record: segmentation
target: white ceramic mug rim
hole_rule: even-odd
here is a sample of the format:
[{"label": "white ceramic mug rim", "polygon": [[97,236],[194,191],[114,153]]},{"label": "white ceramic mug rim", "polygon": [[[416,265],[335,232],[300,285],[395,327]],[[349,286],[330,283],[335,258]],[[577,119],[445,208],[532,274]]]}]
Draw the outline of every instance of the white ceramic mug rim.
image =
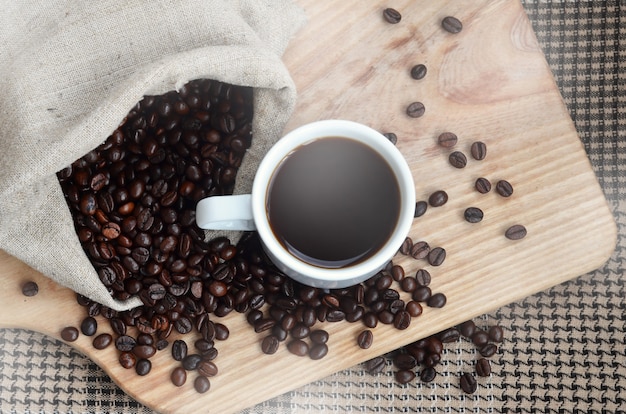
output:
[{"label": "white ceramic mug rim", "polygon": [[[288,133],[271,148],[262,160],[255,176],[252,191],[252,212],[257,230],[266,248],[283,266],[300,275],[326,283],[347,281],[380,270],[395,255],[410,229],[414,215],[415,191],[411,172],[402,154],[389,140],[377,131],[360,123],[343,120],[323,120],[304,125]],[[359,140],[376,149],[388,162],[397,178],[402,198],[400,212],[396,227],[386,244],[369,258],[353,265],[335,269],[324,268],[305,263],[288,252],[276,238],[270,226],[266,211],[266,198],[270,180],[276,168],[288,153],[304,143],[330,136],[341,136]]]}]

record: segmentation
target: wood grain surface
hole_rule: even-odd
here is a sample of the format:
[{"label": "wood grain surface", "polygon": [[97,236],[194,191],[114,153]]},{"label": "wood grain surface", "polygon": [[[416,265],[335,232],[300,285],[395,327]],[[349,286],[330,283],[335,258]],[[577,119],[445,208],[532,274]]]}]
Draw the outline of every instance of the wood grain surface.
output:
[{"label": "wood grain surface", "polygon": [[[383,132],[397,133],[397,145],[409,163],[415,179],[418,199],[426,199],[435,190],[444,189],[450,196],[445,206],[431,209],[415,221],[409,236],[446,249],[448,257],[442,266],[435,267],[403,255],[393,259],[412,274],[419,268],[427,268],[433,276],[432,291],[446,293],[447,305],[441,309],[427,308],[404,332],[383,324],[374,329],[374,345],[367,351],[357,348],[355,338],[364,327],[359,323],[318,324],[331,333],[328,356],[318,362],[289,354],[284,346],[272,357],[260,353],[260,339],[238,313],[222,319],[232,332],[228,340],[219,344],[219,374],[211,379],[211,390],[202,396],[193,389],[193,374],[181,388],[174,387],[168,377],[177,363],[171,359],[169,350],[156,353],[152,372],[143,378],[120,367],[114,347],[96,352],[89,337],[82,336],[71,345],[100,365],[122,389],[147,406],[165,413],[234,412],[389,351],[413,341],[598,268],[608,259],[616,244],[616,228],[612,216],[521,4],[516,0],[443,1],[411,0],[384,2],[349,0],[338,2],[298,0],[308,15],[309,22],[293,39],[284,59],[297,85],[299,101],[286,130],[318,119],[343,118],[361,122]],[[18,260],[0,251],[0,274],[4,283],[0,295],[0,326],[30,329],[58,338],[64,326],[78,326],[84,314],[73,293],[37,273]],[[437,136],[446,130],[458,134],[457,149],[468,155],[468,166],[462,170],[448,164],[449,151],[437,145]],[[514,186],[514,194],[507,199],[492,191],[483,195],[472,189],[476,177],[487,177],[493,184],[504,178]],[[446,33],[439,24],[446,15],[457,16],[465,26],[460,34]],[[503,237],[506,227],[522,223],[529,231],[525,238],[514,242]],[[475,225],[462,220],[465,207],[481,207],[486,218]],[[487,144],[487,158],[478,162],[469,156],[470,143],[480,140]],[[413,120],[404,113],[407,105],[416,100],[425,104],[425,116]],[[393,25],[382,20],[382,10],[391,5],[403,15],[401,23]],[[26,297],[20,293],[22,283],[33,279],[41,286],[38,296]],[[429,68],[426,77],[416,81],[409,76],[410,67],[421,62]],[[110,327],[101,320],[99,332],[106,332]],[[186,335],[185,340],[191,344],[195,338]]]}]

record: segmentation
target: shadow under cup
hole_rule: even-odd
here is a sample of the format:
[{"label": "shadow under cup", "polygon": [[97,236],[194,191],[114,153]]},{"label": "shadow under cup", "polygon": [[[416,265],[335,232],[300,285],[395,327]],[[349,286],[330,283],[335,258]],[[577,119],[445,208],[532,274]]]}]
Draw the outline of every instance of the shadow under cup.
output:
[{"label": "shadow under cup", "polygon": [[414,217],[415,195],[413,180],[409,168],[400,152],[386,137],[369,127],[349,121],[327,120],[305,125],[287,134],[269,151],[259,166],[252,189],[252,208],[255,224],[266,251],[276,266],[292,278],[307,285],[324,288],[341,288],[359,283],[374,275],[385,266],[398,250],[408,233]]}]

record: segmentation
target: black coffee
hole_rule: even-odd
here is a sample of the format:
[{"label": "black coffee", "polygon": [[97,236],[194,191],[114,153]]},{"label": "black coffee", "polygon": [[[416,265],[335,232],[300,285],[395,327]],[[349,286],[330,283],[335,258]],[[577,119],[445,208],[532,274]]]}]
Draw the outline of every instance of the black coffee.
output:
[{"label": "black coffee", "polygon": [[390,237],[398,220],[400,208],[400,190],[392,169],[382,157],[367,146],[355,140],[341,137],[326,137],[301,146],[285,157],[274,173],[269,188],[267,202],[268,217],[274,234],[287,250],[302,261],[321,267],[340,268],[363,261],[375,253]]}]

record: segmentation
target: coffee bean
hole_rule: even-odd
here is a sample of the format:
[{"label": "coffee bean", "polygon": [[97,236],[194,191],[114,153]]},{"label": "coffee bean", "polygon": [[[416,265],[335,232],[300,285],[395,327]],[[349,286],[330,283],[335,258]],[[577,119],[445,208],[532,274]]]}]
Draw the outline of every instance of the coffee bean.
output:
[{"label": "coffee bean", "polygon": [[312,342],[319,344],[323,344],[327,343],[329,338],[329,334],[327,331],[319,329],[320,330],[315,330],[310,333],[309,338],[310,338]]},{"label": "coffee bean", "polygon": [[442,293],[434,293],[426,302],[429,307],[436,308],[440,308],[444,307],[447,301],[447,300],[446,296]]},{"label": "coffee bean", "polygon": [[488,344],[489,338],[488,333],[481,329],[478,329],[472,334],[471,339],[474,345],[478,347],[482,347]]},{"label": "coffee bean", "polygon": [[318,360],[324,358],[328,353],[328,346],[325,344],[313,344],[310,348],[309,353],[309,357],[313,360]]},{"label": "coffee bean", "polygon": [[24,296],[31,297],[37,295],[37,294],[39,290],[37,283],[33,281],[29,281],[25,283],[24,283],[22,287],[22,293]]},{"label": "coffee bean", "polygon": [[457,143],[458,139],[457,135],[451,132],[442,132],[438,137],[437,141],[439,145],[445,148],[450,148],[454,147]]},{"label": "coffee bean", "polygon": [[92,342],[92,344],[94,348],[99,350],[104,349],[110,345],[112,341],[112,336],[107,333],[103,333],[97,336],[96,336]]},{"label": "coffee bean", "polygon": [[500,326],[495,325],[488,328],[488,334],[491,341],[498,342],[502,342],[503,340],[504,335],[503,330]]},{"label": "coffee bean", "polygon": [[499,180],[496,184],[496,192],[503,197],[509,197],[513,194],[513,190],[514,191],[512,186],[508,181],[504,180]]},{"label": "coffee bean", "polygon": [[79,335],[79,332],[77,328],[70,326],[63,328],[60,334],[62,339],[67,342],[73,342],[77,340]]},{"label": "coffee bean", "polygon": [[413,277],[404,277],[400,282],[400,286],[403,292],[412,292],[417,288],[418,284],[415,278]]},{"label": "coffee bean", "polygon": [[130,352],[121,352],[118,359],[119,361],[121,366],[126,369],[130,369],[136,366],[136,360],[137,362],[135,355]]},{"label": "coffee bean", "polygon": [[309,351],[309,347],[307,343],[300,339],[295,339],[291,341],[290,341],[287,345],[288,350],[293,354],[297,356],[303,356],[307,355]]},{"label": "coffee bean", "polygon": [[420,376],[420,380],[425,383],[428,383],[433,382],[436,377],[437,373],[435,369],[432,367],[426,367],[421,371]]},{"label": "coffee bean", "polygon": [[[263,339],[261,346],[262,352],[269,355],[276,353],[279,347],[280,342],[278,338],[274,335],[269,335]],[[286,332],[285,335],[286,337]]]},{"label": "coffee bean", "polygon": [[416,376],[415,372],[411,370],[397,370],[395,374],[395,378],[398,383],[402,384],[406,384],[414,380]]},{"label": "coffee bean", "polygon": [[360,332],[357,338],[357,342],[358,346],[362,349],[369,349],[373,343],[373,335],[372,331],[368,329],[369,330],[364,330]]},{"label": "coffee bean", "polygon": [[176,367],[172,372],[170,376],[171,381],[174,385],[178,387],[182,386],[186,382],[187,376],[187,374],[184,368],[180,367]]},{"label": "coffee bean", "polygon": [[475,184],[475,188],[479,193],[483,194],[488,193],[491,189],[491,184],[489,180],[483,177],[481,177],[476,180]]},{"label": "coffee bean", "polygon": [[473,394],[477,389],[477,382],[474,376],[470,373],[463,373],[460,378],[460,386],[463,391],[468,394]]},{"label": "coffee bean", "polygon": [[396,24],[400,22],[402,17],[400,12],[392,8],[385,8],[383,11],[383,17],[385,21],[392,24]]},{"label": "coffee bean", "polygon": [[514,240],[519,240],[523,238],[527,235],[527,232],[526,228],[522,225],[517,224],[519,225],[514,225],[508,228],[505,232],[505,236],[507,239]]},{"label": "coffee bean", "polygon": [[140,359],[136,361],[135,367],[136,373],[141,376],[145,376],[146,375],[151,371],[152,365],[150,361],[146,359]]},{"label": "coffee bean", "polygon": [[427,210],[428,205],[426,201],[421,200],[416,202],[414,216],[415,218],[423,216]]},{"label": "coffee bean", "polygon": [[457,342],[459,339],[461,335],[458,329],[454,328],[449,328],[445,330],[436,335],[441,341],[443,343],[448,343]]},{"label": "coffee bean", "polygon": [[407,106],[406,112],[409,117],[414,118],[418,118],[423,116],[425,112],[425,107],[423,103],[419,102],[413,102]]},{"label": "coffee bean", "polygon": [[394,133],[383,133],[383,134],[392,144],[396,145],[397,143],[398,138],[396,134]]},{"label": "coffee bean", "polygon": [[394,327],[399,330],[403,330],[408,328],[410,325],[411,319],[411,315],[406,311],[403,310],[395,314],[394,321]]},{"label": "coffee bean", "polygon": [[427,286],[419,286],[412,294],[412,299],[418,302],[426,302],[432,295],[431,289]]},{"label": "coffee bean", "polygon": [[476,361],[475,370],[477,375],[481,377],[486,377],[490,375],[491,373],[491,366],[490,361],[484,358],[481,358]]},{"label": "coffee bean", "polygon": [[487,358],[493,356],[497,351],[497,345],[490,343],[489,343],[479,349],[479,352],[482,356]]},{"label": "coffee bean", "polygon": [[187,343],[183,340],[175,340],[172,346],[171,350],[172,358],[177,361],[181,361],[187,356],[188,348]]},{"label": "coffee bean", "polygon": [[197,392],[202,394],[203,393],[207,392],[210,388],[210,381],[207,377],[203,376],[198,376],[194,381],[194,388]]},{"label": "coffee bean", "polygon": [[419,260],[427,257],[430,251],[430,247],[427,242],[423,241],[419,241],[419,242],[414,243],[411,249],[410,254],[412,257]]},{"label": "coffee bean", "polygon": [[199,354],[189,354],[181,361],[182,363],[183,368],[188,371],[192,371],[197,369],[200,364],[203,360],[203,356]]},{"label": "coffee bean", "polygon": [[431,282],[432,278],[430,272],[429,272],[425,269],[418,269],[416,272],[415,277],[416,283],[420,286],[428,286]]},{"label": "coffee bean", "polygon": [[418,80],[422,79],[426,76],[427,72],[427,67],[423,64],[415,64],[411,69],[410,74],[413,79]]},{"label": "coffee bean", "polygon": [[369,360],[365,362],[365,369],[369,374],[374,375],[381,373],[385,369],[386,365],[386,360],[384,356],[379,356]]},{"label": "coffee bean", "polygon": [[472,320],[468,320],[468,321],[461,323],[458,327],[459,330],[462,335],[467,338],[471,338],[473,335],[477,330],[477,328],[475,324]]},{"label": "coffee bean", "polygon": [[115,342],[116,349],[117,349],[122,352],[128,352],[132,351],[136,344],[136,339],[128,335],[122,335],[117,338]]},{"label": "coffee bean", "polygon": [[92,317],[86,317],[81,323],[80,328],[81,332],[85,335],[88,336],[92,336],[96,333],[98,325],[96,319]]},{"label": "coffee bean", "polygon": [[468,207],[464,212],[464,217],[467,222],[472,223],[477,223],[483,220],[483,211],[480,209],[476,207]]},{"label": "coffee bean", "polygon": [[406,303],[405,309],[411,317],[417,317],[421,315],[423,311],[423,309],[421,305],[417,302],[413,300],[410,301]]},{"label": "coffee bean", "polygon": [[460,169],[464,168],[467,164],[467,159],[464,153],[463,153],[459,151],[453,151],[449,156],[449,163],[454,167]]},{"label": "coffee bean", "polygon": [[483,160],[486,156],[487,152],[487,148],[485,143],[480,141],[476,141],[471,144],[470,152],[471,152],[472,157],[476,160]]},{"label": "coffee bean", "polygon": [[440,266],[444,261],[446,257],[446,250],[440,247],[434,247],[436,248],[432,248],[428,254],[427,259],[429,264],[433,266]]},{"label": "coffee bean", "polygon": [[442,206],[447,203],[448,199],[448,196],[446,192],[442,190],[437,190],[430,195],[428,201],[429,205],[433,207],[438,207]]},{"label": "coffee bean", "polygon": [[416,367],[418,363],[415,357],[409,353],[400,352],[395,355],[393,359],[393,362],[396,368],[400,370],[410,370]]},{"label": "coffee bean", "polygon": [[201,361],[198,366],[197,369],[198,373],[206,377],[212,377],[218,374],[218,368],[216,364],[214,362],[210,361]]},{"label": "coffee bean", "polygon": [[455,34],[456,34],[462,31],[463,26],[460,20],[452,16],[447,16],[441,22],[443,29],[450,33]]}]

